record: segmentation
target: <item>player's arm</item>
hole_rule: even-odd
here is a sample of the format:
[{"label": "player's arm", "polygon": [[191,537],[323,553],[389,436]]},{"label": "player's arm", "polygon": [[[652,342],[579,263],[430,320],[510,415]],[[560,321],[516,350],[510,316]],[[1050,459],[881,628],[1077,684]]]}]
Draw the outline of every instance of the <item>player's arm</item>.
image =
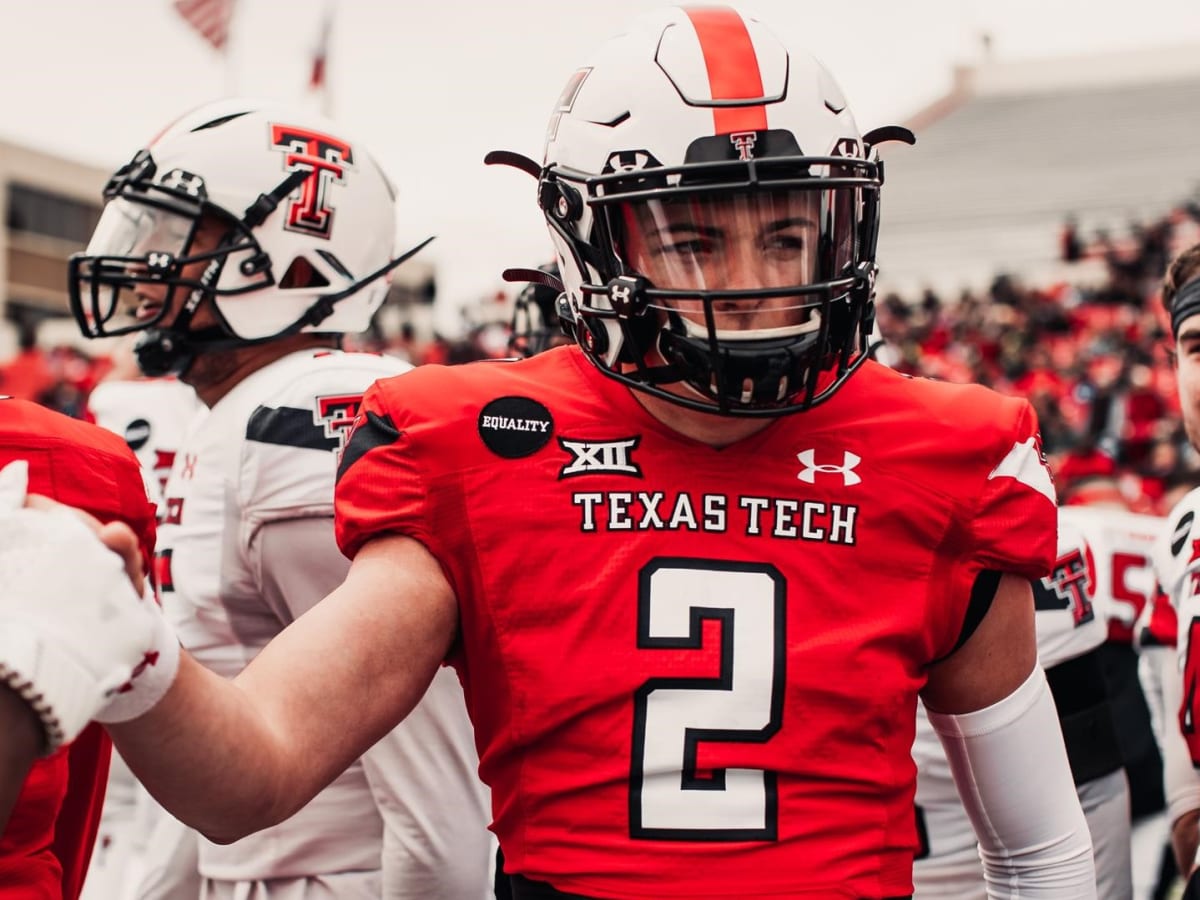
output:
[{"label": "player's arm", "polygon": [[404,536],[386,535],[371,540],[357,553],[344,583],[284,631],[231,683],[185,657],[166,697],[144,717],[109,728],[121,752],[141,781],[168,810],[215,841],[232,841],[291,816],[406,715],[420,699],[449,648],[457,629],[457,607],[453,591],[436,560],[421,544]]},{"label": "player's arm", "polygon": [[949,657],[931,667],[922,695],[950,762],[955,781],[979,840],[989,898],[1087,900],[1097,897],[1090,835],[1079,803],[1061,735],[1055,707],[1037,657],[1033,597],[1027,580],[1006,574],[1000,578],[991,603],[973,634]]},{"label": "player's arm", "polygon": [[0,683],[0,734],[5,736],[0,742],[0,834],[2,834],[29,770],[42,747],[43,733],[41,722],[29,704],[16,692]]}]

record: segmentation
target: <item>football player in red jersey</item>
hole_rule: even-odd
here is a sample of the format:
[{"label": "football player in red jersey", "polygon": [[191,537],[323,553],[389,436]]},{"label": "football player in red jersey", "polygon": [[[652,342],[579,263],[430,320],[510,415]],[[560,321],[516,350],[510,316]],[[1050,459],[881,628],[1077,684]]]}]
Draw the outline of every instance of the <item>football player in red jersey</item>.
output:
[{"label": "football player in red jersey", "polygon": [[[34,754],[42,751],[72,735],[45,735],[28,714],[30,708],[11,702],[20,696],[35,699],[38,691],[26,688],[29,674],[6,651],[0,684],[7,682],[13,690],[3,690],[4,723],[0,724],[6,762],[2,792],[8,795],[20,777],[21,792],[0,840],[0,897],[78,897],[97,829],[112,745],[95,724],[29,766],[30,736]],[[142,571],[148,571],[155,540],[154,508],[148,499],[137,461],[122,439],[98,427],[74,420],[32,403],[11,398],[0,398],[0,469],[17,460],[28,461],[28,490],[80,509],[103,523],[126,523],[136,536]],[[3,645],[12,652],[8,639],[29,647],[28,637],[19,624],[5,618]],[[55,564],[69,566],[74,561],[58,559]],[[9,591],[13,588],[6,580],[1,589]],[[6,804],[0,800],[0,821]]]},{"label": "football player in red jersey", "polygon": [[277,637],[231,684],[184,656],[167,697],[139,717],[110,728],[128,762],[171,811],[220,841],[284,820],[413,707],[444,660],[457,668],[465,689],[497,832],[517,898],[897,898],[912,894],[914,764],[911,755],[918,692],[926,701],[978,835],[991,897],[1095,898],[1093,854],[1035,644],[1030,580],[1048,574],[1055,560],[1055,504],[1030,405],[980,388],[904,378],[868,359],[881,170],[873,147],[904,129],[860,133],[831,75],[807,54],[787,50],[759,21],[727,8],[672,8],[641,20],[571,78],[553,115],[543,166],[506,152],[493,157],[536,173],[577,342],[516,363],[420,368],[369,389],[339,467],[337,537],[352,563],[344,583]]}]

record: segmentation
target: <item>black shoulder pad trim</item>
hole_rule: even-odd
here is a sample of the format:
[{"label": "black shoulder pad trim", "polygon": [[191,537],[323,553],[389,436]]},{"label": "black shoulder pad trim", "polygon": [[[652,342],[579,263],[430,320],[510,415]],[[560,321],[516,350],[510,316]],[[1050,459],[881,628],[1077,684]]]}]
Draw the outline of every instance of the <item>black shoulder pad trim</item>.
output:
[{"label": "black shoulder pad trim", "polygon": [[337,479],[339,480],[352,465],[373,449],[395,443],[401,435],[390,415],[366,411],[364,420],[358,423],[344,451],[338,468]]},{"label": "black shoulder pad trim", "polygon": [[339,441],[326,435],[323,425],[316,423],[311,410],[284,407],[276,408],[260,406],[250,415],[246,428],[246,438],[255,442],[334,452],[339,446]]}]

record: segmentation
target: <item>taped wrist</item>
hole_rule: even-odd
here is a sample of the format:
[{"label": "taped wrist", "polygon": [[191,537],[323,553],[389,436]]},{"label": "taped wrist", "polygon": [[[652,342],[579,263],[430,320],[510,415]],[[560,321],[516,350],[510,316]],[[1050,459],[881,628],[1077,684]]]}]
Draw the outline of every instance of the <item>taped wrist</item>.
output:
[{"label": "taped wrist", "polygon": [[[177,667],[178,648],[153,599],[137,596],[120,556],[107,548],[88,525],[70,508],[34,509],[24,507],[29,467],[21,460],[0,469],[0,679],[27,702],[43,724],[46,753],[73,739],[94,716],[115,698],[124,717],[147,710],[166,691]],[[141,690],[142,675],[151,667],[164,673],[146,681],[151,690]],[[130,705],[124,695],[137,697],[137,705]]]},{"label": "taped wrist", "polygon": [[109,694],[107,701],[94,716],[95,720],[108,724],[132,720],[146,713],[165,696],[178,672],[180,649],[177,637],[163,615],[148,585],[143,601],[147,615],[152,618],[150,637],[141,659],[133,668],[128,680]]}]

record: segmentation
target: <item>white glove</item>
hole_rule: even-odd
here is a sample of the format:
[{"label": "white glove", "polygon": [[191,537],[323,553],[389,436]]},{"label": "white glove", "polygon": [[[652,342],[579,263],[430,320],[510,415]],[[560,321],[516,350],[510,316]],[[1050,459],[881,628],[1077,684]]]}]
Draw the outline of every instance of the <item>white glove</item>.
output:
[{"label": "white glove", "polygon": [[[49,510],[24,508],[28,476],[28,464],[19,460],[0,470],[0,679],[24,698],[40,717],[46,732],[47,752],[74,738],[110,701],[127,707],[108,721],[131,718],[127,696],[140,695],[134,714],[145,712],[166,693],[178,666],[178,647],[153,600],[139,597],[129,581],[121,557],[107,548],[78,516],[67,508]],[[156,671],[153,678],[142,677],[151,664]],[[154,681],[151,691],[143,690],[144,682]]]}]

